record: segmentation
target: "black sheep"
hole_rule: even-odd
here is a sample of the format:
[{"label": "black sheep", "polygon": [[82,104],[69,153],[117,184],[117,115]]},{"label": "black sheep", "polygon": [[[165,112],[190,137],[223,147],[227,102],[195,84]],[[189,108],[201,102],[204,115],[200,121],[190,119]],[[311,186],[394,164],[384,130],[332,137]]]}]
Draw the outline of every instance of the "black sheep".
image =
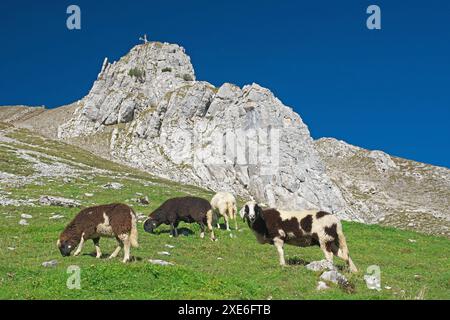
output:
[{"label": "black sheep", "polygon": [[178,236],[177,228],[180,221],[191,223],[195,222],[199,224],[201,229],[200,237],[203,238],[204,236],[205,223],[208,227],[208,229],[211,233],[211,240],[215,240],[212,224],[213,220],[213,212],[209,201],[198,197],[187,196],[185,197],[179,197],[170,199],[166,201],[158,208],[151,213],[144,224],[144,229],[146,232],[153,233],[155,228],[162,224],[171,225],[171,233],[174,237]]}]

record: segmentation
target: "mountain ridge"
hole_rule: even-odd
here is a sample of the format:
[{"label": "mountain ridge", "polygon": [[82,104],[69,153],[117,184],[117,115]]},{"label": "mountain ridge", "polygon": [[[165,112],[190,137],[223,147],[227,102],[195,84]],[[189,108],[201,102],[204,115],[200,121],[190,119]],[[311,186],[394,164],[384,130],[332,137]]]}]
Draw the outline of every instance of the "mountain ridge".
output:
[{"label": "mountain ridge", "polygon": [[[239,87],[228,82],[217,88],[208,82],[196,80],[194,69],[183,47],[173,44],[152,42],[133,47],[130,52],[116,62],[111,63],[105,58],[98,77],[89,93],[83,98],[71,104],[50,110],[35,110],[27,117],[16,116],[10,120],[6,117],[7,109],[1,108],[0,115],[4,121],[36,131],[48,137],[77,145],[108,159],[126,164],[178,182],[193,184],[213,190],[229,190],[245,198],[252,198],[270,205],[289,209],[298,208],[320,208],[332,211],[343,219],[371,223],[383,223],[396,215],[404,217],[404,223],[395,219],[389,223],[400,227],[426,230],[430,224],[419,223],[419,216],[428,215],[432,225],[440,226],[435,233],[448,235],[450,199],[450,172],[447,168],[423,164],[426,168],[425,180],[418,176],[408,176],[408,170],[417,171],[418,165],[399,165],[397,158],[380,151],[370,151],[332,139],[323,138],[313,141],[308,128],[299,115],[276,98],[271,91],[256,84]],[[254,163],[239,164],[239,150],[249,155],[252,147],[270,150],[268,158],[258,160]],[[226,148],[229,139],[233,140],[233,159],[216,155],[212,146],[218,140],[217,135],[224,135],[223,142]],[[426,181],[428,193],[433,195],[431,201],[425,196],[415,198],[408,191],[409,184],[419,193],[420,181]],[[279,149],[278,167],[266,174],[259,174],[267,163],[272,164],[271,151]],[[408,198],[400,202],[392,186],[397,184],[405,186],[402,191]],[[398,214],[402,206],[418,213],[412,215]],[[367,182],[357,170],[358,164],[366,172]],[[245,146],[240,149],[239,136],[245,136]],[[384,176],[395,177],[398,181],[391,184]],[[362,159],[351,158],[356,153],[360,154]],[[432,192],[432,186],[437,186],[436,192]],[[271,134],[278,135],[272,141]],[[267,135],[260,138],[260,132]],[[440,173],[434,176],[428,172]],[[251,136],[254,131],[257,137]]]}]

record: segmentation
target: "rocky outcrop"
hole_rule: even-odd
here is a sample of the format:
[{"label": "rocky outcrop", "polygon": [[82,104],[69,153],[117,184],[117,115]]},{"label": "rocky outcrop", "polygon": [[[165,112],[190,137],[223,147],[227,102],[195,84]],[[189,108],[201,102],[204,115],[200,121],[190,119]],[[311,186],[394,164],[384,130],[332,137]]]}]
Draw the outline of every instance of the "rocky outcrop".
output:
[{"label": "rocky outcrop", "polygon": [[[271,91],[256,84],[239,87],[228,82],[217,88],[205,81],[197,81],[189,58],[182,47],[173,44],[150,42],[135,47],[117,62],[104,61],[97,79],[86,97],[70,105],[54,109],[17,107],[0,108],[1,121],[33,130],[52,138],[57,137],[111,160],[142,169],[155,175],[186,184],[193,184],[216,191],[231,191],[246,199],[252,198],[268,205],[286,209],[301,208],[319,208],[337,213],[341,218],[368,223],[376,223],[450,236],[450,170],[390,156],[382,151],[370,151],[330,138],[313,141],[308,129],[298,114],[275,97]],[[0,172],[2,180],[15,181],[15,175]],[[59,171],[54,169],[43,172],[46,176]],[[16,201],[0,195],[0,201]],[[42,164],[35,168],[42,171]],[[6,131],[13,130],[8,124]]]},{"label": "rocky outcrop", "polygon": [[398,227],[417,230],[423,232],[450,236],[450,170],[446,168],[433,166],[391,156],[381,151],[369,151],[332,138],[323,138],[315,141],[315,146],[324,162],[327,169],[327,174],[340,190],[350,210],[358,215],[362,222],[383,224]]},{"label": "rocky outcrop", "polygon": [[271,91],[256,84],[247,85],[242,88],[227,83],[218,88],[204,81],[197,81],[189,58],[181,47],[171,44],[150,42],[135,47],[124,57],[112,64],[105,59],[100,73],[89,94],[79,102],[73,118],[59,127],[58,136],[63,139],[85,136],[105,135],[109,137],[111,158],[175,181],[197,185],[214,190],[228,190],[246,198],[253,198],[269,205],[287,209],[302,208],[322,208],[339,214],[346,219],[355,218],[348,211],[339,190],[326,175],[324,166],[315,149],[308,129],[298,114],[275,97]]}]

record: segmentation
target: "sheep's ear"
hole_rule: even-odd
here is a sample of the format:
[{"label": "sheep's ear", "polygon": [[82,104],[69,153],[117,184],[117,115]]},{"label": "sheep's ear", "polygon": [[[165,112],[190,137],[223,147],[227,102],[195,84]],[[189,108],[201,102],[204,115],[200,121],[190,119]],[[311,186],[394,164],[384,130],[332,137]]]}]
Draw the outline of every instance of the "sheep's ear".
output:
[{"label": "sheep's ear", "polygon": [[245,212],[247,205],[244,205],[239,212],[239,214],[243,220],[244,222],[245,220]]}]

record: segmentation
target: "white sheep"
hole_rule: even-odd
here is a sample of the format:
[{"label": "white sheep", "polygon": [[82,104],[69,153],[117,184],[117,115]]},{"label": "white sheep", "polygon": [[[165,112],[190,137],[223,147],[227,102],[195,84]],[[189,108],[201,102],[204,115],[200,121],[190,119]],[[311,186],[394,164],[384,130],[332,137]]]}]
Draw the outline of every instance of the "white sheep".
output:
[{"label": "white sheep", "polygon": [[[238,229],[236,217],[237,213],[237,209],[236,200],[234,196],[230,193],[226,192],[219,192],[214,195],[211,201],[211,205],[214,212],[219,212],[219,220],[222,215],[225,220],[227,230],[230,231],[229,224],[229,219],[234,219],[235,225],[235,229]],[[218,229],[220,227],[218,220],[217,222]]]}]

